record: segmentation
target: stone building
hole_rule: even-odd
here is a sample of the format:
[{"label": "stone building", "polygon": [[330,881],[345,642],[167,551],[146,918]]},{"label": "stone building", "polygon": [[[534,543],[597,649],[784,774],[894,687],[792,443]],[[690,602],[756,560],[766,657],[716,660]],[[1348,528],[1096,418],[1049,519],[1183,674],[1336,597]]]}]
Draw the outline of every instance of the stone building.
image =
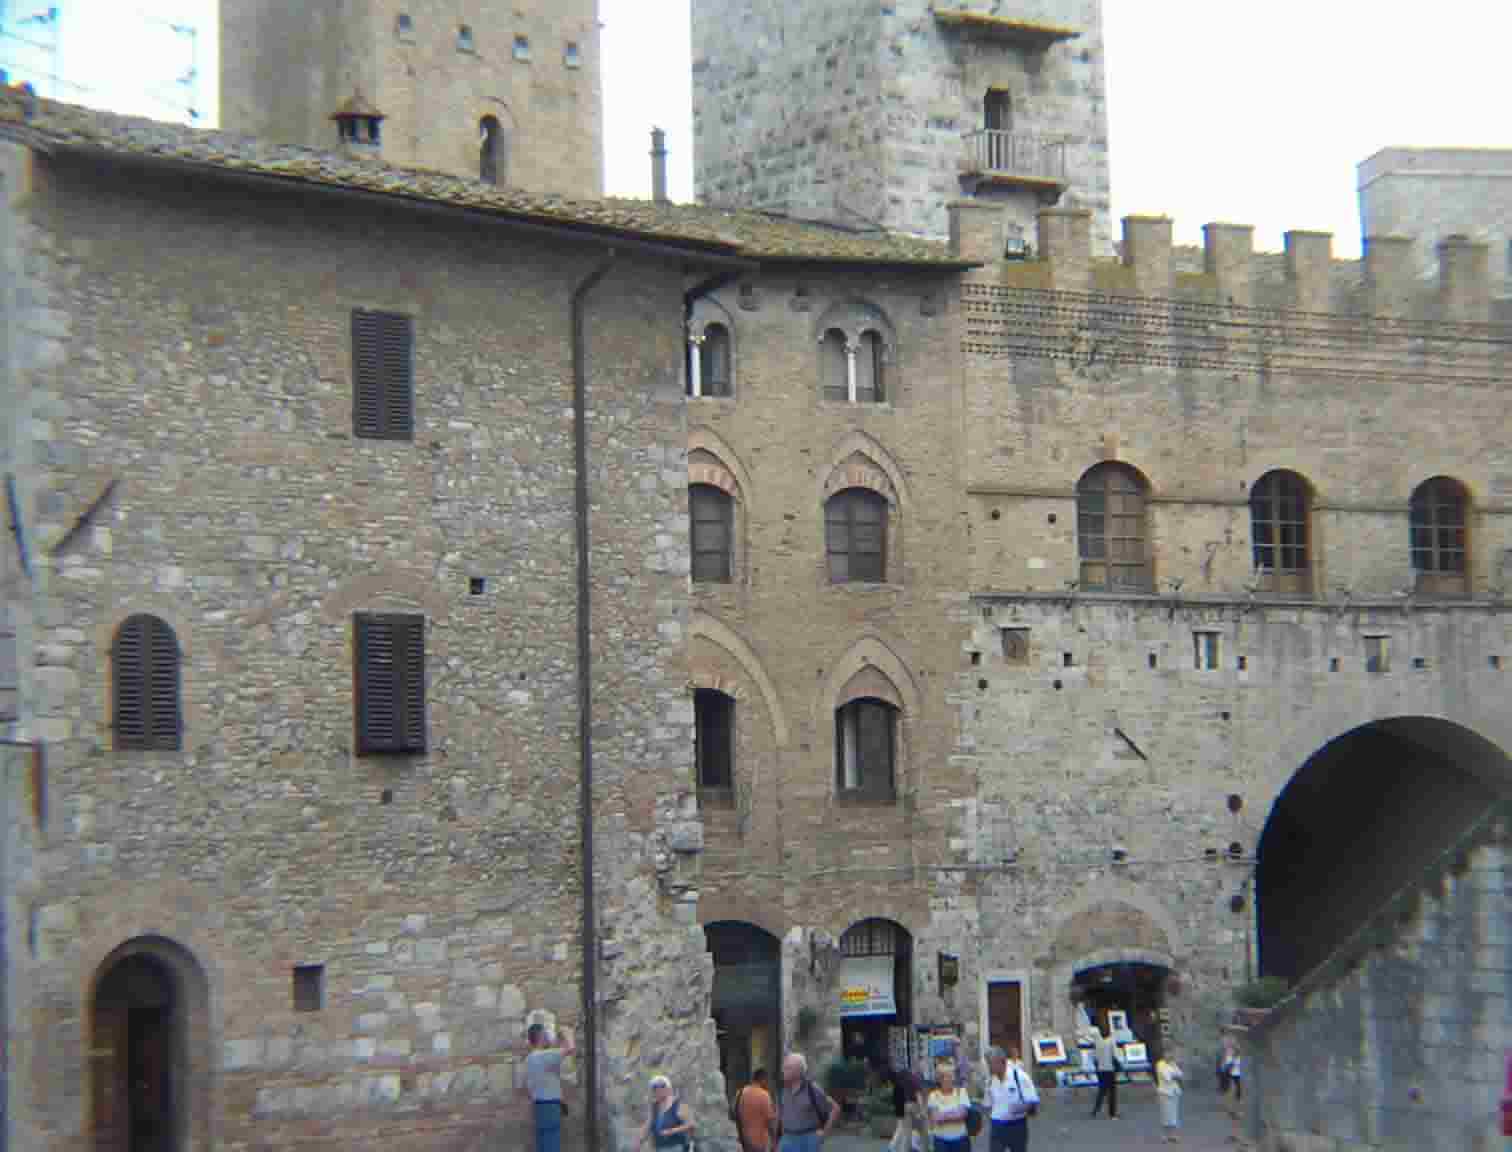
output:
[{"label": "stone building", "polygon": [[1414,262],[1419,275],[1431,279],[1436,267],[1435,246],[1450,235],[1464,235],[1488,244],[1494,294],[1512,296],[1512,149],[1386,148],[1372,155],[1358,165],[1358,189],[1362,227],[1366,235],[1401,235],[1414,238]]},{"label": "stone building", "polygon": [[1091,209],[1097,251],[1110,252],[1108,143],[1101,0],[1014,0],[1010,3],[836,0],[798,4],[774,0],[694,0],[692,8],[695,186],[699,199],[944,238],[948,230],[947,204],[965,195],[1003,206],[1005,243],[1015,255],[1033,247],[1037,207],[1054,202]]},{"label": "stone building", "polygon": [[221,128],[277,142],[379,155],[387,162],[482,179],[527,190],[593,197],[602,192],[602,116],[596,0],[557,0],[549,4],[518,4],[489,0],[459,6],[432,0],[238,0],[219,5]]}]

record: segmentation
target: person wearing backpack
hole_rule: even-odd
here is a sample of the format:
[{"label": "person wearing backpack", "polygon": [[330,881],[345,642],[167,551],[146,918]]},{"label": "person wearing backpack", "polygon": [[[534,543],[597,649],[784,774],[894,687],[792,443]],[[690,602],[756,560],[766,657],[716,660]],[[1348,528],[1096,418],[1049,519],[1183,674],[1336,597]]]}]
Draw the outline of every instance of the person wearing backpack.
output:
[{"label": "person wearing backpack", "polygon": [[1031,1079],[1020,1067],[1016,1049],[1011,1054],[995,1046],[988,1049],[988,1061],[990,1072],[988,1091],[991,1124],[990,1135],[990,1152],[1026,1152],[1028,1146],[1029,1118],[1037,1114],[1040,1101],[1038,1092]]},{"label": "person wearing backpack", "polygon": [[782,1067],[783,1093],[779,1111],[779,1135],[778,1152],[818,1152],[821,1143],[828,1135],[839,1116],[840,1108],[809,1078],[806,1058],[800,1053],[791,1053],[784,1059]]}]

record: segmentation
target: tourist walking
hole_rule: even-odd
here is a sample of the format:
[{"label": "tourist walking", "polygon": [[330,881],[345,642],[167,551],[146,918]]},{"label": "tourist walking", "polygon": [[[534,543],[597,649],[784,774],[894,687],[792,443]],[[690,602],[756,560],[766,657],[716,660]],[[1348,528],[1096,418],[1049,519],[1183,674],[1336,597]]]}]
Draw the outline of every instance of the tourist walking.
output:
[{"label": "tourist walking", "polygon": [[1091,1114],[1095,1118],[1106,1099],[1109,1118],[1117,1118],[1117,1075],[1119,1066],[1115,1053],[1115,1046],[1107,1024],[1096,1032],[1095,1055],[1098,1080],[1098,1090]]},{"label": "tourist walking", "polygon": [[1039,1096],[1031,1077],[1022,1070],[1017,1049],[1007,1051],[995,1046],[988,1049],[989,1080],[988,1097],[990,1116],[990,1152],[1027,1152],[1029,1129],[1028,1121],[1038,1110]]},{"label": "tourist walking", "polygon": [[968,1152],[967,1118],[972,1104],[967,1091],[956,1083],[956,1070],[953,1062],[944,1059],[937,1066],[937,1087],[928,1094],[927,1105],[930,1128],[933,1138],[933,1152]]},{"label": "tourist walking", "polygon": [[692,1147],[692,1137],[696,1127],[694,1119],[674,1093],[669,1079],[663,1075],[656,1075],[650,1081],[652,1102],[648,1119],[641,1132],[636,1148],[643,1149],[648,1140],[654,1141],[652,1146],[660,1152],[671,1150],[685,1152]]},{"label": "tourist walking", "polygon": [[1182,1074],[1174,1049],[1165,1053],[1156,1065],[1155,1072],[1163,1132],[1166,1142],[1179,1143],[1181,1122]]},{"label": "tourist walking", "polygon": [[737,1094],[733,1108],[739,1138],[744,1152],[768,1152],[772,1144],[776,1118],[774,1106],[768,1088],[768,1076],[765,1068],[758,1068],[753,1073],[751,1082],[741,1088]]},{"label": "tourist walking", "polygon": [[1230,1142],[1239,1142],[1241,1138],[1242,1118],[1242,1061],[1237,1041],[1231,1033],[1223,1036],[1223,1046],[1219,1061],[1219,1080],[1225,1108],[1231,1119]]},{"label": "tourist walking", "polygon": [[782,1097],[778,1111],[780,1137],[778,1147],[779,1152],[818,1152],[821,1141],[827,1136],[838,1118],[840,1109],[810,1078],[806,1058],[800,1053],[791,1053],[784,1059],[782,1067]]},{"label": "tourist walking", "polygon": [[562,1119],[563,1115],[561,1075],[563,1060],[575,1053],[575,1042],[570,1031],[564,1030],[562,1044],[559,1048],[542,1023],[533,1023],[527,1030],[528,1053],[525,1059],[525,1090],[532,1103],[536,1152],[560,1152]]}]

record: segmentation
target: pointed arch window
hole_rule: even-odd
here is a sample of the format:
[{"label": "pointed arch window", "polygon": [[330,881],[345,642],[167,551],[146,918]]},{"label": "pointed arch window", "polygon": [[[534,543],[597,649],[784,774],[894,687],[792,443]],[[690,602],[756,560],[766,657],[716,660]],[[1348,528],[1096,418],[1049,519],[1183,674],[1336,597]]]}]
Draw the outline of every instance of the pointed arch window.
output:
[{"label": "pointed arch window", "polygon": [[129,617],[118,627],[112,646],[113,722],[116,747],[155,750],[178,750],[181,746],[180,650],[173,629],[157,616],[141,614]]},{"label": "pointed arch window", "polygon": [[864,488],[846,488],[829,498],[825,508],[826,545],[831,583],[883,582],[886,578],[886,544],[888,503],[880,494]]},{"label": "pointed arch window", "polygon": [[1119,590],[1148,591],[1152,584],[1146,544],[1146,489],[1142,477],[1126,465],[1111,462],[1095,466],[1084,474],[1077,486],[1078,546],[1080,561],[1080,587],[1085,590]]},{"label": "pointed arch window", "polygon": [[711,484],[694,484],[689,487],[692,580],[697,583],[726,583],[732,580],[734,541],[734,501],[730,494]]},{"label": "pointed arch window", "polygon": [[1434,596],[1468,596],[1467,537],[1468,497],[1462,484],[1448,477],[1437,477],[1420,484],[1412,495],[1410,510],[1410,542],[1416,589],[1422,594]]},{"label": "pointed arch window", "polygon": [[841,799],[864,803],[891,803],[895,797],[895,774],[898,710],[888,702],[870,697],[851,700],[836,710],[836,790]]},{"label": "pointed arch window", "polygon": [[1250,498],[1253,568],[1264,590],[1280,594],[1307,594],[1313,590],[1310,539],[1310,490],[1305,480],[1294,472],[1277,470],[1266,473],[1253,487]]}]

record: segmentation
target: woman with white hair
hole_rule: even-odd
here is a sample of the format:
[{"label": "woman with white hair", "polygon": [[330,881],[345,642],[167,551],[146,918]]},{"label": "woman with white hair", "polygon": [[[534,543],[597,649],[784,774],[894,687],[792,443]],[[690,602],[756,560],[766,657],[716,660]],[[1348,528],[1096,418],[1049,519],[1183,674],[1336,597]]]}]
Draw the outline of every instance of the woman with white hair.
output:
[{"label": "woman with white hair", "polygon": [[679,1098],[673,1094],[671,1082],[665,1075],[655,1075],[650,1082],[652,1101],[649,1117],[640,1134],[637,1148],[643,1150],[648,1139],[654,1140],[653,1147],[658,1150],[686,1150],[691,1148],[696,1124],[691,1114],[685,1110]]}]

